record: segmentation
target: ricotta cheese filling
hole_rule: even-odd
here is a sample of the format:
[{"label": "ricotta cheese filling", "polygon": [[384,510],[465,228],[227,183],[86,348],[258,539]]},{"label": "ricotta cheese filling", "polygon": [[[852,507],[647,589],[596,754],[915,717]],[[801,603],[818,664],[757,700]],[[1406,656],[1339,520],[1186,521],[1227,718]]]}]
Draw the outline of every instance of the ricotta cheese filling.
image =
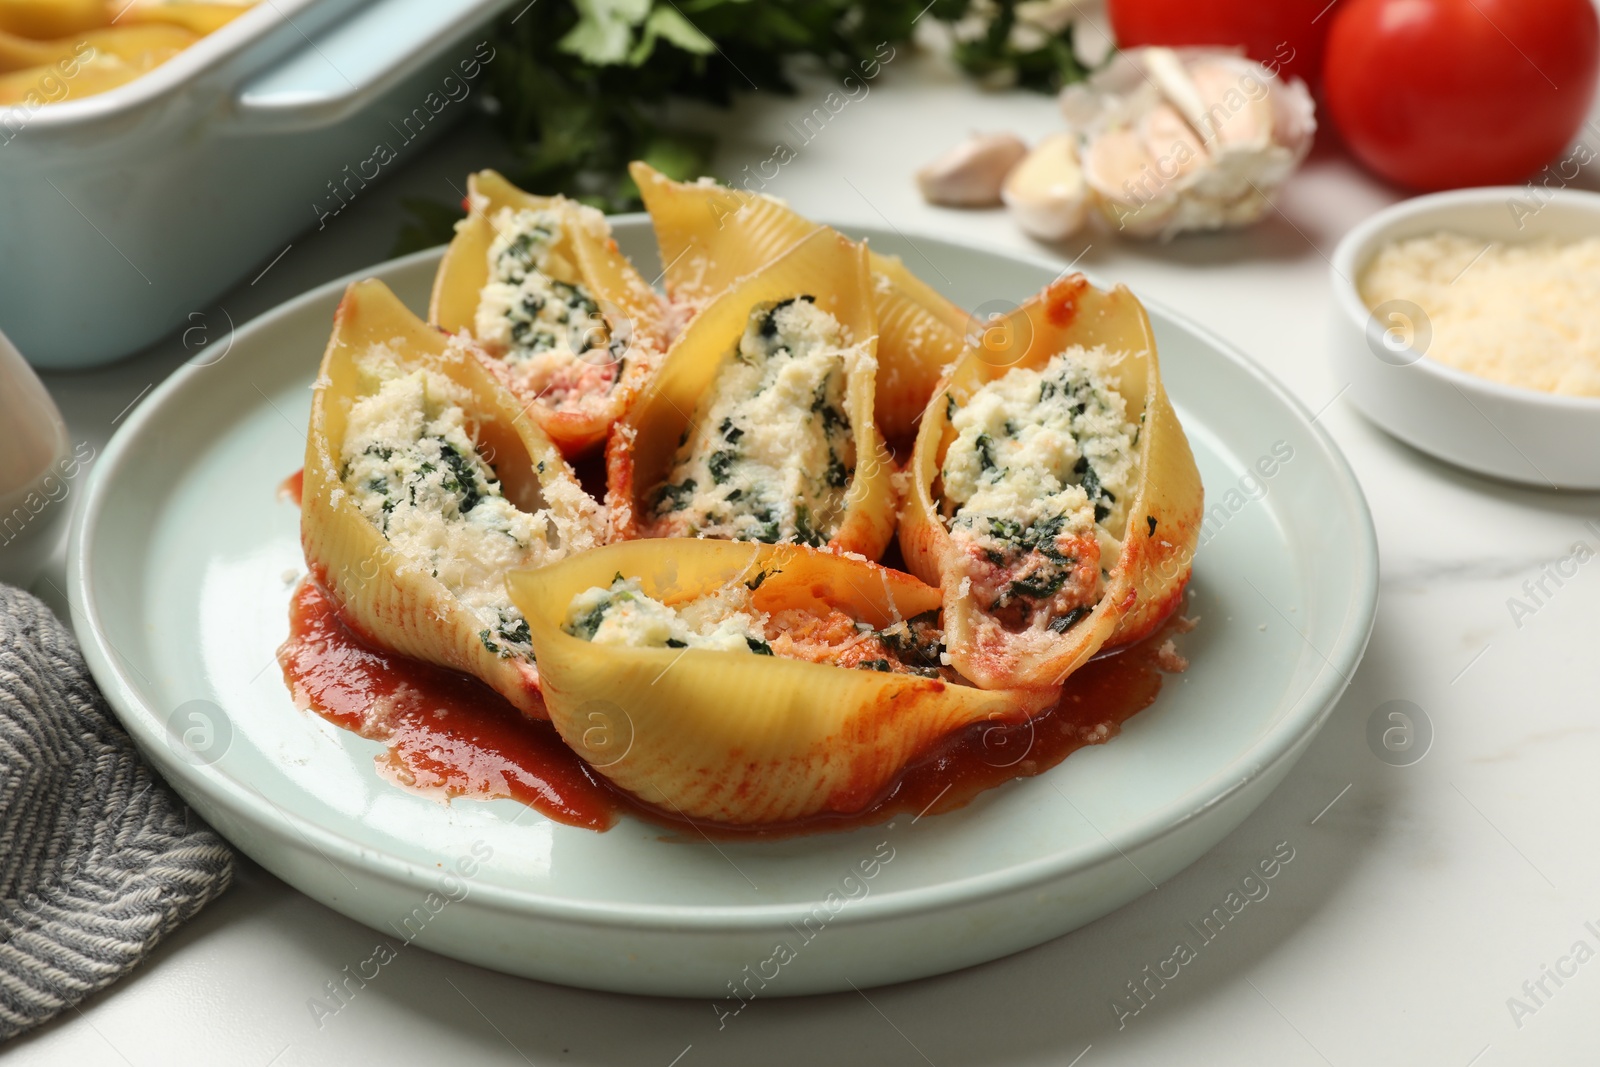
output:
[{"label": "ricotta cheese filling", "polygon": [[712,595],[692,600],[678,606],[668,606],[644,593],[639,581],[618,574],[609,587],[593,587],[577,595],[570,604],[565,631],[596,644],[633,647],[700,648],[772,655],[772,651],[764,636],[764,619],[748,610],[748,597]]},{"label": "ricotta cheese filling", "polygon": [[490,220],[496,234],[488,253],[489,280],[481,291],[474,321],[474,336],[500,354],[520,392],[534,394],[542,404],[558,409],[580,407],[585,399],[611,391],[624,369],[627,340],[621,331],[613,332],[589,290],[581,283],[575,266],[555,248],[563,239],[565,221],[559,209],[502,209]]},{"label": "ricotta cheese filling", "polygon": [[795,608],[768,614],[753,608],[751,594],[767,575],[763,571],[749,582],[735,583],[704,596],[670,606],[645,594],[637,580],[617,574],[609,586],[595,586],[576,595],[569,605],[564,628],[567,633],[596,644],[640,648],[698,648],[797,659],[856,669],[946,677],[942,664],[943,644],[937,609],[878,630],[837,609],[821,612]]},{"label": "ricotta cheese filling", "polygon": [[655,490],[651,505],[661,534],[823,546],[836,533],[845,512],[847,488],[856,468],[856,443],[846,412],[846,383],[852,367],[866,355],[846,340],[842,325],[805,295],[753,310],[739,343],[723,364],[680,445],[666,481]]},{"label": "ricotta cheese filling", "polygon": [[1056,355],[1040,370],[1017,368],[977,390],[962,408],[949,401],[955,438],[947,450],[941,473],[946,524],[962,556],[970,589],[984,610],[1012,629],[1046,628],[1063,633],[1098,602],[1108,568],[1117,560],[1138,478],[1138,427],[1127,419],[1125,399],[1108,384],[1105,370],[1122,356],[1076,346]]},{"label": "ricotta cheese filling", "polygon": [[505,498],[499,478],[477,449],[465,418],[466,391],[443,375],[425,369],[407,370],[378,347],[357,365],[376,388],[351,404],[341,454],[341,480],[353,503],[404,559],[429,571],[482,626],[478,636],[488,650],[504,658],[533,659],[527,624],[505,592],[505,575],[509,570],[539,565],[557,552],[556,522],[549,511],[525,512]]}]

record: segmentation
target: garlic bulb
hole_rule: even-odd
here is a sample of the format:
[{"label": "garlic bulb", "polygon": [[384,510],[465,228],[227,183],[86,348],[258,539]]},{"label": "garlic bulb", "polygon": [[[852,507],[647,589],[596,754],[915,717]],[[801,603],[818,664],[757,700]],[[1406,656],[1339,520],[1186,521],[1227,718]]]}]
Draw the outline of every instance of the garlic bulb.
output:
[{"label": "garlic bulb", "polygon": [[1002,184],[1010,172],[1028,153],[1027,145],[1013,133],[976,134],[917,171],[916,179],[924,199],[933,204],[961,207],[985,207],[1000,204]]},{"label": "garlic bulb", "polygon": [[1316,129],[1313,100],[1301,81],[1282,82],[1266,66],[1228,52],[1194,49],[1143,48],[1125,52],[1088,82],[1065,89],[1061,96],[1061,109],[1082,140],[1082,168],[1096,210],[1110,225],[1131,236],[1168,238],[1180,232],[1238,227],[1257,221],[1270,206],[1270,196],[1304,160]]}]

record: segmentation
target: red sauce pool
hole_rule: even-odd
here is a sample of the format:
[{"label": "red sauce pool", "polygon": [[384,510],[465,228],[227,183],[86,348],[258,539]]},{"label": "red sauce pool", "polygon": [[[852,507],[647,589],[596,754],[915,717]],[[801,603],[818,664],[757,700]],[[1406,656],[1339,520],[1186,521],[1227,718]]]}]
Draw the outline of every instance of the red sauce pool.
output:
[{"label": "red sauce pool", "polygon": [[478,679],[364,646],[338,618],[334,608],[313,580],[302,580],[290,604],[290,634],[277,658],[296,701],[335,724],[388,746],[379,763],[380,772],[403,786],[455,796],[516,799],[561,822],[602,830],[615,823],[618,796],[561,740],[550,723],[530,721]]},{"label": "red sauce pool", "polygon": [[317,584],[303,580],[290,605],[290,634],[277,656],[295,701],[337,725],[387,745],[378,769],[400,785],[454,797],[515,799],[560,822],[604,831],[626,812],[681,832],[683,837],[771,838],[872,825],[902,814],[936,814],[962,807],[985,790],[1051,769],[1080,747],[1114,738],[1124,721],[1156,700],[1164,678],[1156,657],[1169,627],[1121,653],[1091,662],[1069,678],[1058,706],[1018,726],[973,724],[910,766],[880,800],[854,815],[826,815],[755,829],[702,823],[650,807],[615,789],[566,746],[550,723],[529,720],[477,679],[367,647],[343,624]]}]

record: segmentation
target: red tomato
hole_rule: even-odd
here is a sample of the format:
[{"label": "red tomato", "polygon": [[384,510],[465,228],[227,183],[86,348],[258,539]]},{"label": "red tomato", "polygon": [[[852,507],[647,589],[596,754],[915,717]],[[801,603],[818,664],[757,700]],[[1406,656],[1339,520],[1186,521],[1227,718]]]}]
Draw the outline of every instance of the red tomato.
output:
[{"label": "red tomato", "polygon": [[1109,0],[1109,14],[1119,47],[1127,48],[1150,44],[1177,47],[1194,45],[1243,46],[1249,56],[1285,76],[1299,76],[1315,87],[1322,67],[1323,47],[1332,14],[1325,13],[1335,0]]},{"label": "red tomato", "polygon": [[1600,61],[1600,21],[1590,0],[1346,0],[1334,15],[1327,46],[1324,82],[1327,110],[1355,156],[1375,173],[1401,185],[1424,190],[1522,182],[1552,161],[1571,144],[1592,103]]}]

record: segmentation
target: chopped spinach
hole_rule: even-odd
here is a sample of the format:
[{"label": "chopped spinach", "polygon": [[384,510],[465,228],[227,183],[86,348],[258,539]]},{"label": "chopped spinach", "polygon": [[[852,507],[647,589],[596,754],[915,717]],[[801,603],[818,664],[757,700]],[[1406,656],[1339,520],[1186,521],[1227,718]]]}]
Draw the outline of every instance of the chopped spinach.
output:
[{"label": "chopped spinach", "polygon": [[1056,568],[1050,568],[1036,571],[1010,582],[1003,595],[1003,599],[1017,597],[1036,600],[1046,598],[1058,592],[1064,584],[1067,576],[1064,570]]},{"label": "chopped spinach", "polygon": [[611,606],[611,602],[607,601],[600,604],[574,621],[567,629],[567,633],[584,640],[593,640],[598,628],[603,622]]},{"label": "chopped spinach", "polygon": [[527,620],[523,618],[508,619],[503,616],[497,632],[500,638],[510,643],[527,644],[532,640]]},{"label": "chopped spinach", "polygon": [[761,524],[755,535],[756,540],[763,543],[777,543],[781,536],[781,525],[771,505],[765,505],[752,508],[752,517]]},{"label": "chopped spinach", "polygon": [[668,512],[682,509],[697,489],[697,484],[692,478],[676,485],[664,484],[657,489],[655,497],[655,507],[658,512]]},{"label": "chopped spinach", "polygon": [[939,627],[939,608],[912,617],[903,623],[877,632],[875,636],[892,652],[901,663],[919,674],[937,676],[943,650],[942,633]]},{"label": "chopped spinach", "polygon": [[820,547],[826,544],[828,539],[822,532],[812,527],[809,509],[803,504],[797,506],[795,512],[795,540],[799,543],[814,547]]},{"label": "chopped spinach", "polygon": [[439,438],[440,456],[450,473],[443,480],[443,489],[460,495],[458,510],[463,515],[469,512],[485,497],[478,483],[478,474],[471,462],[446,440]]},{"label": "chopped spinach", "polygon": [[1115,504],[1115,496],[1101,485],[1098,475],[1085,456],[1080,458],[1074,468],[1075,473],[1081,476],[1081,485],[1090,501],[1094,506],[1095,522],[1102,522],[1110,513],[1110,504]]},{"label": "chopped spinach", "polygon": [[848,429],[848,423],[842,412],[832,404],[828,394],[831,375],[817,386],[810,409],[814,413],[820,416],[825,433],[831,433],[836,429]]},{"label": "chopped spinach", "polygon": [[1049,624],[1049,630],[1059,634],[1064,633],[1090,612],[1090,608],[1086,606],[1078,606],[1064,614],[1053,618]]},{"label": "chopped spinach", "polygon": [[770,339],[777,336],[777,325],[775,320],[776,312],[798,301],[803,301],[814,304],[814,297],[807,295],[801,295],[779,301],[768,310],[759,328],[759,333],[762,337]]},{"label": "chopped spinach", "polygon": [[758,655],[774,656],[770,645],[766,641],[751,637],[747,637],[746,642],[750,651]]},{"label": "chopped spinach", "polygon": [[825,480],[828,486],[836,488],[845,486],[848,480],[849,474],[844,465],[830,449],[829,460],[825,473]]},{"label": "chopped spinach", "polygon": [[774,574],[781,573],[781,569],[775,568],[771,570],[763,569],[757,572],[755,577],[744,583],[746,588],[753,592],[759,588],[770,575]]},{"label": "chopped spinach", "polygon": [[707,461],[707,465],[715,484],[723,484],[727,482],[733,465],[737,460],[737,453],[731,450],[721,450],[711,454]]},{"label": "chopped spinach", "polygon": [[1011,543],[1020,543],[1025,532],[1020,522],[1013,519],[998,517],[989,517],[991,536],[1003,541]]},{"label": "chopped spinach", "polygon": [[975,442],[979,457],[982,470],[987,471],[995,469],[996,465],[992,450],[993,442],[987,433],[978,435]]}]

